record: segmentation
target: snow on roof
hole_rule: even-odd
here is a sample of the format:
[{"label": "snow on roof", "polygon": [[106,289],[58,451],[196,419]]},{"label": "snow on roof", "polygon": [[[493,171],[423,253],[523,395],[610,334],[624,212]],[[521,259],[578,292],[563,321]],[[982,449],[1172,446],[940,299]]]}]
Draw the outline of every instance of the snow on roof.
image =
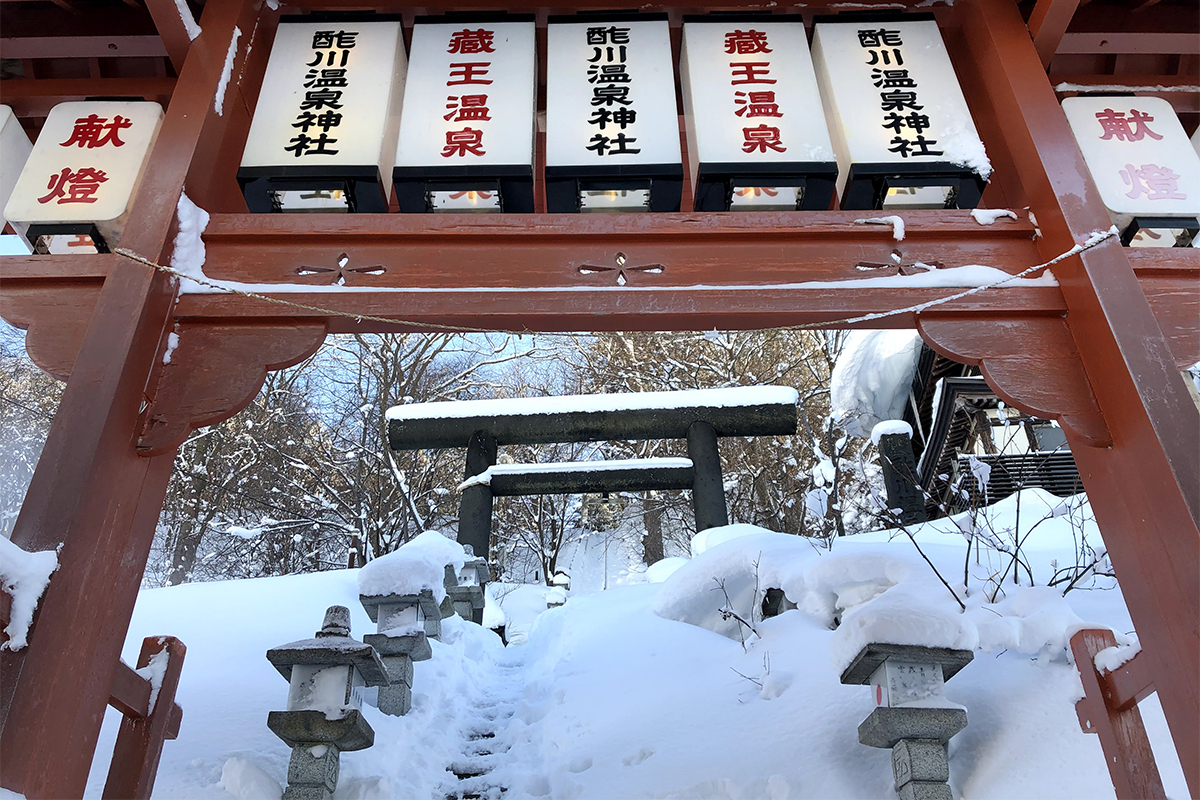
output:
[{"label": "snow on roof", "polygon": [[358,573],[359,595],[372,596],[393,594],[415,595],[424,589],[432,590],[435,601],[440,604],[446,595],[444,584],[446,565],[452,565],[456,573],[465,564],[466,556],[461,544],[436,531],[425,531],[396,550],[367,563]]},{"label": "snow on roof", "polygon": [[493,465],[483,472],[469,478],[459,485],[458,491],[477,485],[489,485],[493,477],[500,475],[522,475],[555,472],[589,472],[634,469],[669,468],[691,468],[694,462],[687,458],[674,458],[660,457],[654,458],[564,462],[505,464]]},{"label": "snow on roof", "polygon": [[915,331],[863,330],[850,333],[834,367],[831,379],[831,413],[849,435],[866,438],[878,423],[902,417],[921,350],[921,339]]},{"label": "snow on roof", "polygon": [[680,409],[699,407],[740,407],[770,404],[797,404],[799,394],[793,387],[775,386],[748,386],[713,389],[657,392],[574,395],[555,397],[519,398],[421,403],[393,407],[388,409],[386,418],[401,420],[455,418],[614,411]]}]

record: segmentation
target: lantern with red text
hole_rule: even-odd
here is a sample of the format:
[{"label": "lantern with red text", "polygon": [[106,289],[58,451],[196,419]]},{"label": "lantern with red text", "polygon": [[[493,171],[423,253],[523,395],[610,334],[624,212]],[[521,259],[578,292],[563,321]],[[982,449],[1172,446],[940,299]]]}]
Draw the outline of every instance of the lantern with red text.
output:
[{"label": "lantern with red text", "polygon": [[1109,214],[1122,233],[1122,243],[1136,247],[1164,247],[1194,245],[1200,226],[1200,159],[1169,102],[1160,98],[1128,96],[1082,96],[1063,99],[1062,107]]},{"label": "lantern with red text", "polygon": [[837,165],[821,104],[803,22],[799,16],[691,16],[684,19],[680,67],[692,184],[695,188],[694,208],[698,211],[828,209],[833,195]]},{"label": "lantern with red text", "polygon": [[414,26],[394,178],[397,199],[402,212],[533,212],[533,191],[536,57],[534,16],[497,14],[445,17],[418,17]]},{"label": "lantern with red text", "polygon": [[157,102],[96,101],[63,103],[52,108],[4,209],[4,216],[20,234],[26,237],[36,254],[108,252],[118,241],[164,115]]}]

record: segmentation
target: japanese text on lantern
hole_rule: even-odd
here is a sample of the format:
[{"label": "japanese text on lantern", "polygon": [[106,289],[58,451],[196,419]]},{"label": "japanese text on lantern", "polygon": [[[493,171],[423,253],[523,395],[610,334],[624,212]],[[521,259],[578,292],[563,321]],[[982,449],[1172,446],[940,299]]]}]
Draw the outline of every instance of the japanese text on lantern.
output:
[{"label": "japanese text on lantern", "polygon": [[[1187,195],[1178,191],[1178,182],[1181,176],[1168,167],[1150,163],[1138,166],[1128,163],[1118,172],[1124,184],[1131,189],[1125,195],[1134,200],[1144,195],[1147,200],[1187,200]],[[1121,142],[1141,142],[1147,137],[1154,140],[1162,140],[1162,136],[1150,128],[1149,123],[1154,122],[1154,117],[1137,109],[1130,109],[1128,113],[1109,108],[1094,114],[1101,127],[1100,139]]]},{"label": "japanese text on lantern", "polygon": [[351,51],[356,43],[357,31],[314,31],[312,42],[313,60],[305,65],[309,68],[304,77],[305,96],[299,107],[299,112],[293,125],[299,132],[284,149],[293,153],[295,157],[319,155],[335,155],[340,151],[330,148],[339,140],[329,135],[332,130],[341,126],[343,119],[341,98],[348,86],[348,67]]},{"label": "japanese text on lantern", "polygon": [[586,28],[586,41],[591,50],[591,56],[586,59],[588,83],[592,85],[593,95],[591,99],[592,115],[588,123],[597,127],[598,132],[589,139],[586,149],[592,151],[599,157],[638,154],[642,149],[630,147],[638,138],[627,136],[626,129],[637,121],[637,112],[632,106],[630,95],[632,80],[627,61],[630,39],[628,27],[605,26]]},{"label": "japanese text on lantern", "polygon": [[[747,55],[764,54],[761,59],[753,61],[729,61],[731,75],[730,86],[746,88],[733,91],[734,115],[746,121],[755,118],[779,118],[783,116],[776,99],[774,90],[750,88],[776,84],[777,80],[769,77],[771,65],[768,54],[772,52],[765,32],[752,29],[746,31],[735,29],[725,34],[725,53],[732,55]],[[757,125],[743,125],[743,152],[767,154],[768,150],[781,153],[787,150],[781,139],[779,127],[762,122]]]},{"label": "japanese text on lantern", "polygon": [[902,158],[917,157],[934,157],[943,155],[944,151],[930,149],[937,143],[937,139],[926,139],[923,133],[931,127],[928,115],[921,113],[925,106],[918,102],[917,92],[918,84],[905,65],[902,48],[903,44],[900,30],[876,29],[858,29],[857,34],[860,46],[866,51],[866,65],[871,67],[871,78],[873,86],[880,90],[880,109],[884,112],[882,127],[895,133],[887,150],[898,153]]},{"label": "japanese text on lantern", "polygon": [[[483,123],[491,120],[487,93],[466,93],[481,91],[466,89],[447,95],[445,121],[453,123],[465,122]],[[450,129],[445,132],[445,145],[440,156],[447,158],[485,155],[483,138],[486,126],[476,127],[465,125],[460,128]],[[446,52],[463,56],[494,53],[494,30],[481,29],[453,31]],[[492,61],[464,60],[450,63],[446,87],[469,86],[487,86],[494,82],[487,77]]]},{"label": "japanese text on lantern", "polygon": [[[93,167],[80,167],[77,171],[65,166],[60,172],[51,174],[47,184],[47,194],[37,200],[43,205],[55,200],[57,204],[76,203],[94,203],[100,186],[108,180],[106,173]],[[132,126],[132,121],[118,114],[110,119],[93,114],[76,119],[71,135],[59,146],[92,149],[111,146],[120,147],[126,143],[119,136],[120,132]]]}]

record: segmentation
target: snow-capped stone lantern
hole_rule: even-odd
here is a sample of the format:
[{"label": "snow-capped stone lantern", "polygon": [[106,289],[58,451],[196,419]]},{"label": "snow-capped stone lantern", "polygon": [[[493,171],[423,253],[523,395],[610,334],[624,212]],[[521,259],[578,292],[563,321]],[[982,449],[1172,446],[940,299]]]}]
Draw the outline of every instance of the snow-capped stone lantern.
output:
[{"label": "snow-capped stone lantern", "polygon": [[328,800],[337,786],[341,752],[365,749],[373,745],[374,732],[361,713],[363,691],[369,686],[382,686],[388,683],[387,673],[378,655],[370,645],[350,637],[350,611],[344,606],[331,606],[326,610],[323,627],[313,638],[292,642],[267,651],[267,658],[290,684],[287,711],[269,711],[267,727],[293,749],[288,769],[288,785],[283,795],[284,800]]},{"label": "snow-capped stone lantern", "polygon": [[379,689],[377,705],[383,713],[393,716],[404,716],[411,708],[411,690],[413,682],[413,662],[431,659],[432,652],[427,638],[440,638],[441,617],[431,591],[425,590],[418,595],[402,595],[360,596],[360,600],[372,621],[377,622],[377,633],[364,636],[364,641],[377,650],[387,671],[388,682]]},{"label": "snow-capped stone lantern", "polygon": [[879,451],[889,511],[904,525],[927,522],[924,492],[921,486],[911,440],[913,433],[912,426],[901,420],[888,420],[878,424],[872,429],[871,439]]},{"label": "snow-capped stone lantern", "polygon": [[872,643],[865,646],[841,675],[841,684],[871,686],[876,707],[858,729],[859,741],[866,746],[892,749],[892,764],[896,790],[902,800],[953,800],[949,785],[948,740],[967,726],[966,709],[946,699],[944,683],[974,658],[971,651],[919,646]]},{"label": "snow-capped stone lantern", "polygon": [[547,608],[554,608],[565,604],[570,587],[570,578],[569,574],[561,570],[557,570],[551,579],[551,587],[546,596]]},{"label": "snow-capped stone lantern", "polygon": [[[490,576],[487,560],[481,558],[469,558],[457,572],[452,565],[446,565],[444,586],[447,593],[446,607],[443,611],[444,616],[448,616],[445,611],[456,613],[465,620],[482,624],[484,604],[484,588]],[[472,545],[462,545],[468,556],[474,556]]]}]

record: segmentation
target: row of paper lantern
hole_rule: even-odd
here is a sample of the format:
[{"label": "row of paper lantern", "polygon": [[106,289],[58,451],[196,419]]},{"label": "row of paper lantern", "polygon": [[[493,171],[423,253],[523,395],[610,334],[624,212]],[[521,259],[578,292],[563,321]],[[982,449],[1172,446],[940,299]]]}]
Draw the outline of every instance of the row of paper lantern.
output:
[{"label": "row of paper lantern", "polygon": [[[664,14],[550,17],[547,38],[546,117],[537,120],[535,27],[532,15],[417,18],[407,59],[398,15],[284,16],[278,29],[237,177],[253,212],[385,212],[393,192],[402,212],[532,212],[536,128],[545,129],[545,196],[549,212],[679,211],[683,170],[669,26]],[[836,192],[844,209],[975,207],[991,169],[933,17],[911,14],[884,21],[816,20],[811,47],[798,16],[698,16],[684,19],[679,70],[695,211],[827,209]],[[163,116],[155,103],[90,102],[63,104],[52,110],[4,213],[31,241],[50,231],[114,242]],[[1068,98],[1063,106],[1110,212],[1123,228],[1175,230],[1188,239],[1200,212],[1200,160],[1168,103],[1154,97],[1090,97]]]},{"label": "row of paper lantern", "polygon": [[[973,207],[990,169],[933,17],[869,23],[817,22],[811,51],[801,18],[756,15],[685,18],[679,68],[696,210],[829,208],[836,187],[846,208],[874,208],[889,191],[912,204]],[[507,15],[489,18],[418,18],[406,60],[399,20],[312,22],[300,16],[279,28],[239,175],[252,211],[306,209],[314,187],[343,191],[336,200],[348,210],[385,210],[391,187],[402,211],[533,211],[536,67],[534,17]],[[546,43],[545,185],[550,212],[679,211],[683,174],[673,60],[667,15],[552,16]],[[933,199],[915,190],[931,185]]]}]

